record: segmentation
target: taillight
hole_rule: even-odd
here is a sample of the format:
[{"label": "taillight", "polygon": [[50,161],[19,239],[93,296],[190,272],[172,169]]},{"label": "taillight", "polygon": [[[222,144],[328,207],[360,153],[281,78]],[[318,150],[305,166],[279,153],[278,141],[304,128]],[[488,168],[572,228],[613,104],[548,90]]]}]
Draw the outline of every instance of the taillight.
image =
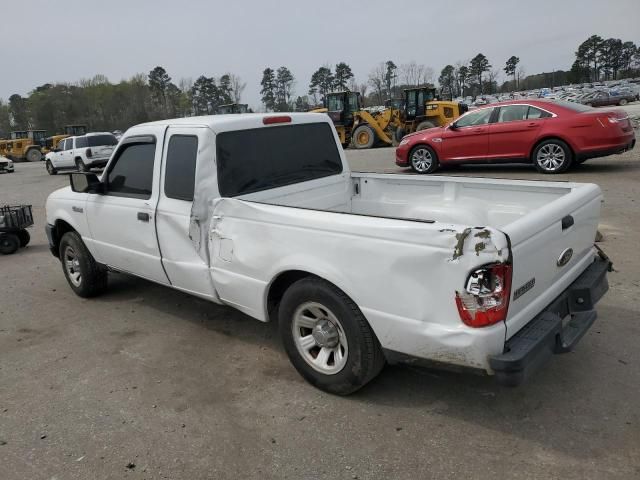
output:
[{"label": "taillight", "polygon": [[512,265],[501,263],[488,265],[478,269],[470,274],[463,292],[456,292],[456,302],[460,317],[465,324],[472,327],[482,327],[495,324],[506,319],[509,304],[512,272]]},{"label": "taillight", "polygon": [[87,148],[86,151],[86,156],[89,158],[93,157],[92,156],[92,150],[89,148]]}]

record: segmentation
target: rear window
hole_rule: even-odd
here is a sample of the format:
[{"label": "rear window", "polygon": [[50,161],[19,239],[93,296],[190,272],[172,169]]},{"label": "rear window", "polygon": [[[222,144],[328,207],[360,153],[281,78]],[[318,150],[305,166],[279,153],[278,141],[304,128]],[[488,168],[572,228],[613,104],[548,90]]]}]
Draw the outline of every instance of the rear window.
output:
[{"label": "rear window", "polygon": [[113,146],[117,145],[118,141],[114,135],[108,135],[94,135],[86,137],[89,147],[106,146]]},{"label": "rear window", "polygon": [[331,126],[327,123],[312,123],[226,132],[217,135],[217,166],[219,189],[222,196],[231,197],[342,173],[342,164]]},{"label": "rear window", "polygon": [[556,100],[553,102],[564,108],[577,112],[583,112],[592,110],[592,107],[578,103],[560,100]]}]

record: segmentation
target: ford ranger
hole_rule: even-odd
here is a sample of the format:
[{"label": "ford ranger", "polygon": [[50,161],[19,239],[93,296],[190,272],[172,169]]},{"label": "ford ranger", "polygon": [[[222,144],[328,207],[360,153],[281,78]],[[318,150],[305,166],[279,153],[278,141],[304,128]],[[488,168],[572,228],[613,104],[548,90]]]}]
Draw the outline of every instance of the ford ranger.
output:
[{"label": "ford ranger", "polygon": [[51,193],[46,203],[47,233],[52,254],[59,258],[70,288],[82,298],[97,295],[107,287],[109,271],[128,273],[239,310],[261,321],[277,320],[286,352],[295,368],[314,386],[337,394],[350,394],[374,378],[386,362],[419,361],[447,367],[464,367],[491,374],[502,384],[517,385],[542,366],[552,354],[571,350],[596,319],[595,304],[607,290],[608,258],[594,246],[603,194],[595,184],[363,173],[351,172],[329,117],[312,113],[207,116],[147,123],[130,128],[120,141],[101,176],[88,172],[70,174],[70,186]]}]

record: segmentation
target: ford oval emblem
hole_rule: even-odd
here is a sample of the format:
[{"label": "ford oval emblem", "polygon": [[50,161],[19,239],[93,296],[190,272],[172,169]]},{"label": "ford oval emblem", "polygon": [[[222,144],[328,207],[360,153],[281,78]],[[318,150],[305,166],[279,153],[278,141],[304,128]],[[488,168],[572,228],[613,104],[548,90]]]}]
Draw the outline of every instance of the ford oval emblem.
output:
[{"label": "ford oval emblem", "polygon": [[558,267],[562,267],[568,264],[572,257],[573,253],[573,249],[571,248],[566,248],[561,254],[558,258],[557,261],[557,265]]}]

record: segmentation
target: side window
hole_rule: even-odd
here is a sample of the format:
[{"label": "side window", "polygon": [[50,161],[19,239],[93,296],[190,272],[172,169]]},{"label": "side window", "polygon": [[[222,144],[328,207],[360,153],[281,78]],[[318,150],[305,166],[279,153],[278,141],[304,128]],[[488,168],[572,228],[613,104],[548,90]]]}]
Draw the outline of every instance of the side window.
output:
[{"label": "side window", "polygon": [[547,118],[551,116],[552,115],[548,112],[544,111],[532,106],[529,106],[528,109],[527,119],[534,119]]},{"label": "side window", "polygon": [[510,105],[501,107],[498,118],[498,122],[500,123],[516,121],[521,121],[526,119],[527,115],[528,106],[524,105]]},{"label": "side window", "polygon": [[123,146],[118,152],[113,166],[109,171],[107,177],[107,194],[117,196],[145,199],[150,199],[152,192],[152,187],[154,160],[156,146],[155,143],[131,143]]},{"label": "side window", "polygon": [[167,151],[164,191],[167,197],[182,200],[189,201],[193,200],[195,177],[197,153],[198,153],[198,139],[196,136],[174,135],[170,139]]},{"label": "side window", "polygon": [[480,125],[486,124],[488,123],[493,112],[494,108],[484,108],[477,110],[473,111],[459,118],[456,122],[456,127],[464,127]]},{"label": "side window", "polygon": [[83,148],[87,147],[87,137],[77,137],[75,140],[75,148]]},{"label": "side window", "polygon": [[66,139],[62,141],[61,142],[60,141],[61,145],[60,149],[63,150],[61,151],[68,150],[69,140],[70,139]]}]

